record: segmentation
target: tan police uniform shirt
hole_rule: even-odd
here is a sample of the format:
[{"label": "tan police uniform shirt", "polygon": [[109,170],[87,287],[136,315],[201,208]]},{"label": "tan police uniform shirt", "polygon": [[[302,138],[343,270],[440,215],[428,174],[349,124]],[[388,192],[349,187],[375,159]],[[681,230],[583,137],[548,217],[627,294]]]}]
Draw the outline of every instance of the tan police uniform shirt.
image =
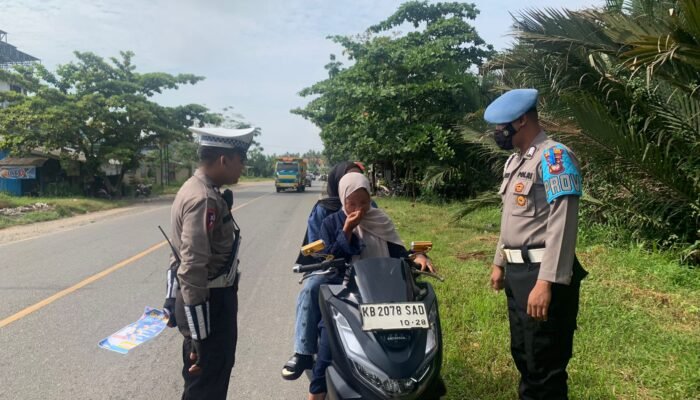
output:
[{"label": "tan police uniform shirt", "polygon": [[[506,163],[500,190],[503,206],[500,237],[493,263],[499,266],[505,266],[507,262],[502,253],[503,246],[508,249],[520,249],[523,245],[536,247],[545,246],[545,252],[540,267],[538,279],[568,285],[571,281],[577,234],[577,223],[581,186],[580,173],[576,176],[563,176],[566,180],[563,185],[559,185],[559,177],[544,176],[548,171],[543,170],[543,152],[555,147],[568,152],[571,168],[578,172],[578,162],[570,150],[541,132],[534,140],[526,154],[513,154]],[[578,189],[578,195],[562,195],[562,187],[573,190]],[[554,194],[560,194],[550,204],[547,200],[547,190]],[[548,184],[545,188],[545,178]],[[545,163],[544,168],[549,168]]]},{"label": "tan police uniform shirt", "polygon": [[[171,209],[172,241],[175,248],[179,251],[181,262],[177,275],[185,305],[196,305],[205,302],[209,297],[208,281],[216,276],[229,259],[234,239],[234,229],[231,219],[224,223],[224,219],[229,213],[228,205],[212,182],[199,168],[193,176],[185,182],[178,192]],[[171,262],[175,261],[171,256]]]}]

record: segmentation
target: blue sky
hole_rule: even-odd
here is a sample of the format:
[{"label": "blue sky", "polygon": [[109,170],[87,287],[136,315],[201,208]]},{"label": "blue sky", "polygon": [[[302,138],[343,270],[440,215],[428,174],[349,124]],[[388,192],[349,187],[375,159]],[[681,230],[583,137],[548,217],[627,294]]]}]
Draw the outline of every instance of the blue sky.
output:
[{"label": "blue sky", "polygon": [[[356,34],[392,14],[403,1],[395,0],[194,0],[0,0],[0,29],[8,32],[8,41],[21,50],[40,58],[49,69],[73,59],[72,50],[91,51],[105,57],[117,55],[120,50],[133,50],[136,54],[135,63],[140,71],[161,71],[173,73],[194,73],[208,78],[201,83],[162,95],[157,100],[166,105],[201,103],[217,111],[230,105],[250,122],[262,128],[261,142],[267,153],[299,152],[322,148],[317,127],[288,111],[308,102],[297,95],[300,90],[326,77],[324,67],[331,53],[339,53],[340,49],[325,37],[334,34]],[[557,7],[576,8],[602,4],[603,0],[475,0],[481,14],[473,23],[482,37],[498,49],[509,47],[511,19],[509,14],[527,8]]]}]

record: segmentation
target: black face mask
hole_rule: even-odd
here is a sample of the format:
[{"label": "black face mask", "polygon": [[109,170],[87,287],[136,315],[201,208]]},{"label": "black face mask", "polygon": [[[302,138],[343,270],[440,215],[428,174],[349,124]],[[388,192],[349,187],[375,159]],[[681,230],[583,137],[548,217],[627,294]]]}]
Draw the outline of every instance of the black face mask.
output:
[{"label": "black face mask", "polygon": [[513,127],[511,123],[509,123],[501,130],[496,130],[494,133],[494,139],[496,143],[501,149],[506,150],[511,150],[514,148],[513,141],[513,137],[518,131]]}]

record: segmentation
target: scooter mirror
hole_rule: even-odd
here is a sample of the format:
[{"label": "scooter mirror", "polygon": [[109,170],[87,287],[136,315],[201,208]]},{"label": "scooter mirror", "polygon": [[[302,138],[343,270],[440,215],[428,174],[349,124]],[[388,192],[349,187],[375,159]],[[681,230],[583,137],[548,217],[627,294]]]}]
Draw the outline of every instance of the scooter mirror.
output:
[{"label": "scooter mirror", "polygon": [[306,245],[301,248],[301,253],[305,256],[309,256],[315,253],[317,253],[325,249],[325,242],[322,240],[318,240],[314,242]]},{"label": "scooter mirror", "polygon": [[415,253],[425,253],[431,250],[434,244],[430,241],[413,241],[415,242],[411,242],[411,251]]}]

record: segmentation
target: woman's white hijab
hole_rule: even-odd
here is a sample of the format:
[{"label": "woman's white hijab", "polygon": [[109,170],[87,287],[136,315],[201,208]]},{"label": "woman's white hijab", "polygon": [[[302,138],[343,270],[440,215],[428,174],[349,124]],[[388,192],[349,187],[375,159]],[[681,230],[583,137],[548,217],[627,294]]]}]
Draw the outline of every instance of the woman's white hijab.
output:
[{"label": "woman's white hijab", "polygon": [[[374,257],[389,257],[388,243],[393,243],[404,246],[403,242],[396,231],[394,224],[385,212],[376,208],[370,207],[370,210],[365,213],[360,223],[353,232],[355,233],[362,239],[366,246],[360,255],[357,259],[362,259]],[[347,215],[345,208],[346,198],[357,190],[365,189],[370,194],[370,184],[367,178],[363,174],[354,172],[343,175],[339,183],[339,195],[342,205],[343,212]]]}]

